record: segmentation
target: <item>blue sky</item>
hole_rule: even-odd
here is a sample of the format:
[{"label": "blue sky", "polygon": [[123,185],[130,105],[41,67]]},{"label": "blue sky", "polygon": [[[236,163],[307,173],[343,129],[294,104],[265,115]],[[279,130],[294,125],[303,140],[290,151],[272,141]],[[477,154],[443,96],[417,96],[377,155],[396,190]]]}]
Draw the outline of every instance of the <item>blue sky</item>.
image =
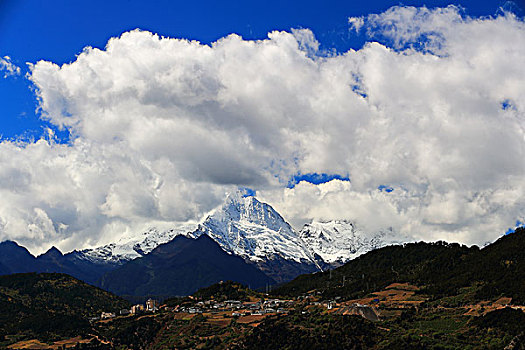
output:
[{"label": "blue sky", "polygon": [[[0,56],[11,56],[12,62],[22,68],[22,73],[27,72],[26,62],[35,63],[40,60],[52,61],[58,64],[72,62],[85,46],[103,48],[109,38],[117,36],[126,31],[139,28],[170,37],[194,39],[206,44],[232,33],[236,33],[247,39],[265,39],[268,32],[275,30],[289,30],[293,28],[311,28],[323,49],[334,49],[340,52],[361,46],[365,39],[349,35],[347,19],[351,17],[381,12],[396,4],[437,7],[455,4],[464,7],[466,14],[473,16],[485,16],[495,14],[501,6],[520,14],[523,1],[515,3],[500,0],[478,1],[474,0],[450,1],[437,0],[425,1],[386,1],[382,0],[360,1],[271,1],[257,2],[235,1],[136,1],[132,0],[106,1],[33,0],[29,1],[0,0]],[[52,126],[40,120],[35,112],[36,100],[29,82],[22,76],[0,79],[0,134],[3,138],[30,137],[39,138],[44,128]],[[60,139],[67,140],[67,134],[58,132]]]}]

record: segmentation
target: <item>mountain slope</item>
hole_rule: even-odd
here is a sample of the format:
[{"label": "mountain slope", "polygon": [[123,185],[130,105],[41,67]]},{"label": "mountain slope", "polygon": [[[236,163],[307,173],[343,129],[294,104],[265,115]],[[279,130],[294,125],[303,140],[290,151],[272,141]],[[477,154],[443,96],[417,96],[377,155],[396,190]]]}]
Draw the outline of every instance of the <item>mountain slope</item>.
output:
[{"label": "mountain slope", "polygon": [[337,295],[352,298],[375,290],[379,290],[394,282],[411,282],[415,284],[421,284],[433,274],[444,268],[453,269],[463,258],[471,253],[476,248],[469,248],[455,244],[449,244],[444,242],[428,243],[421,242],[385,247],[371,251],[352,260],[340,267],[330,271],[301,276],[277,289],[274,293],[281,294],[299,295],[316,288],[321,291],[328,297]]},{"label": "mountain slope", "polygon": [[0,275],[5,275],[10,274],[10,272],[9,268],[4,265],[1,262],[0,264]]},{"label": "mountain slope", "polygon": [[512,303],[525,303],[525,229],[519,228],[516,232],[503,237],[481,250],[475,246],[469,248],[455,243],[451,244],[443,242],[427,243],[419,242],[381,248],[367,253],[332,271],[301,276],[275,290],[275,294],[299,295],[315,289],[323,293],[326,297],[337,296],[352,298],[383,288],[394,282],[407,282],[424,287],[423,292],[435,298],[458,295],[462,288],[475,286],[473,300],[488,300],[504,296],[512,298]]},{"label": "mountain slope", "polygon": [[74,252],[62,254],[57,248],[53,247],[45,253],[36,258],[38,272],[61,273],[65,273],[93,285],[97,285],[98,281],[105,273],[114,269],[119,265],[101,261],[93,261],[82,259]]},{"label": "mountain slope", "polygon": [[232,280],[257,288],[264,286],[268,283],[275,283],[273,280],[239,257],[230,255],[223,251],[219,245],[208,236],[204,235],[196,239],[178,236],[168,243],[160,245],[149,254],[131,261],[119,268],[105,275],[101,284],[103,288],[121,295],[143,296],[148,295],[188,295],[201,288],[223,280]]},{"label": "mountain slope", "polygon": [[525,228],[518,228],[514,233],[503,236],[493,243],[480,250],[474,248],[472,253],[460,261],[454,269],[445,269],[429,273],[427,278],[432,285],[427,289],[434,294],[441,295],[453,294],[460,288],[475,282],[480,283],[480,288],[476,293],[477,299],[490,299],[501,295],[512,298],[513,302],[525,304]]},{"label": "mountain slope", "polygon": [[89,285],[70,276],[62,274],[46,274],[27,273],[4,276],[0,276],[0,307],[2,311],[0,315],[0,342],[7,335],[17,335],[23,339],[30,339],[37,338],[44,341],[57,337],[68,337],[87,334],[91,332],[91,328],[88,317],[99,316],[101,312],[115,312],[130,305],[126,301],[98,288]]}]

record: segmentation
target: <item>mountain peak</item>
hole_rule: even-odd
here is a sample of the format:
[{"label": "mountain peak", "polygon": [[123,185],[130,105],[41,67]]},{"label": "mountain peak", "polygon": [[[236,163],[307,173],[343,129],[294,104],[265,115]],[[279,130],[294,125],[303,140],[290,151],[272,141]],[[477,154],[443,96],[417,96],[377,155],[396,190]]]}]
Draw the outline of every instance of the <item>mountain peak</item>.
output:
[{"label": "mountain peak", "polygon": [[5,240],[7,241],[0,242],[0,252],[11,255],[12,256],[16,251],[18,254],[27,255],[33,257],[29,251],[24,247],[20,245],[14,241],[9,240]]},{"label": "mountain peak", "polygon": [[219,222],[226,224],[231,221],[248,223],[263,226],[275,231],[281,231],[292,232],[293,230],[280,214],[268,204],[260,202],[255,196],[247,196],[243,191],[239,190],[229,194],[221,206],[216,209],[204,222]]},{"label": "mountain peak", "polygon": [[38,257],[62,257],[63,255],[61,251],[57,248],[54,246],[53,246],[49,249],[43,254]]},{"label": "mountain peak", "polygon": [[224,203],[233,202],[238,203],[242,201],[245,197],[245,195],[241,190],[238,190],[228,193],[224,202]]},{"label": "mountain peak", "polygon": [[248,189],[238,189],[229,193],[228,193],[225,201],[232,200],[237,200],[237,201],[241,200],[245,198],[255,197],[255,191]]},{"label": "mountain peak", "polygon": [[[266,261],[274,261],[282,259],[296,263],[317,266],[315,259],[294,230],[277,211],[268,204],[260,202],[255,196],[247,196],[241,191],[237,191],[228,195],[222,205],[213,211],[192,235],[196,237],[207,235],[217,242],[228,253],[237,255],[257,264],[262,264]],[[272,272],[268,273],[273,277]],[[277,269],[274,265],[272,269]]]},{"label": "mountain peak", "polygon": [[5,241],[0,242],[0,246],[7,247],[20,247],[21,249],[21,246],[14,241],[9,240],[5,240]]}]

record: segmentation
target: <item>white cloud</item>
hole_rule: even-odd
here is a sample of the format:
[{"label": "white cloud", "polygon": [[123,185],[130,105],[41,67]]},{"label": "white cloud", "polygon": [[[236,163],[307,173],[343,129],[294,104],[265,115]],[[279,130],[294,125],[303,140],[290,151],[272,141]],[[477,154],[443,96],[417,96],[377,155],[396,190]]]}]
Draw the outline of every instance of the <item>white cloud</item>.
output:
[{"label": "white cloud", "polygon": [[[454,7],[439,9],[399,7],[349,23],[384,43],[370,42],[359,50],[329,57],[315,56],[319,47],[311,31],[271,32],[267,40],[247,41],[233,34],[208,46],[192,41],[158,37],[150,32],[132,31],[110,40],[104,50],[86,48],[73,63],[60,66],[43,60],[32,66],[31,79],[37,87],[45,118],[58,127],[67,128],[73,136],[72,144],[62,145],[49,140],[21,144],[3,141],[0,146],[0,239],[14,238],[38,251],[53,243],[66,250],[111,240],[113,235],[154,222],[166,223],[196,219],[222,201],[225,192],[242,185],[253,187],[297,226],[312,218],[348,218],[372,229],[390,227],[419,239],[444,239],[478,244],[494,238],[524,216],[525,84],[525,23],[509,14],[493,18],[475,19],[465,17]],[[312,172],[350,174],[351,184],[337,180],[318,186],[302,182],[293,189],[284,188],[292,174]],[[395,188],[390,194],[377,189],[382,184]]]},{"label": "white cloud", "polygon": [[4,71],[4,78],[6,78],[10,76],[16,76],[21,74],[21,69],[17,66],[11,62],[11,58],[8,56],[3,56],[5,57],[0,57],[0,71]]},{"label": "white cloud", "polygon": [[359,33],[364,24],[364,17],[360,16],[362,17],[350,17],[348,20],[349,26],[350,24],[350,29],[354,30],[358,33]]}]

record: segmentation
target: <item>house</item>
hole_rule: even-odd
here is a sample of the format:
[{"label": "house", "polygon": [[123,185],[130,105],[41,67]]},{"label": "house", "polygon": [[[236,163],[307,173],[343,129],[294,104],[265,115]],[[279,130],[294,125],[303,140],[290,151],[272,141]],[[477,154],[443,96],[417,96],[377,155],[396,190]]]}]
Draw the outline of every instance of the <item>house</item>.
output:
[{"label": "house", "polygon": [[324,306],[329,310],[331,310],[337,305],[335,301],[331,300],[329,301],[327,301],[323,303],[323,307]]},{"label": "house", "polygon": [[252,302],[250,303],[245,303],[245,307],[247,307],[251,310],[257,310],[261,308],[261,303],[259,302]]},{"label": "house", "polygon": [[152,299],[151,298],[146,301],[146,310],[149,311],[154,312],[158,310],[160,304],[158,300]]},{"label": "house", "polygon": [[102,312],[100,318],[103,319],[108,319],[116,317],[115,313],[106,312]]},{"label": "house", "polygon": [[242,303],[240,301],[234,300],[228,300],[224,302],[228,308],[237,308],[237,309],[242,307]]},{"label": "house", "polygon": [[122,316],[126,316],[130,314],[130,310],[126,309],[121,309],[123,310],[120,310],[119,314]]},{"label": "house", "polygon": [[133,306],[132,306],[131,310],[131,314],[137,314],[141,313],[145,310],[144,305],[138,304]]},{"label": "house", "polygon": [[192,314],[203,313],[203,310],[201,308],[195,307],[191,307],[188,309],[188,313]]}]

